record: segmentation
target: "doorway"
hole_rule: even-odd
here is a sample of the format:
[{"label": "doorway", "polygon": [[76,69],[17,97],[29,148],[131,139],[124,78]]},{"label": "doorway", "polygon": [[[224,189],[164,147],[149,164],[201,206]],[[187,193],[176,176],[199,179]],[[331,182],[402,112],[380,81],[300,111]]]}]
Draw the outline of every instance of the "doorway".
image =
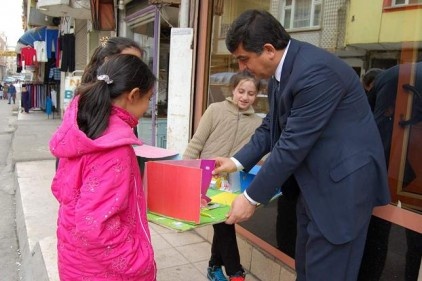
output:
[{"label": "doorway", "polygon": [[133,35],[133,38],[140,46],[144,50],[142,59],[146,63],[157,78],[156,86],[148,110],[139,121],[138,128],[138,136],[144,143],[159,147],[166,148],[167,144],[167,118],[168,96],[168,75],[169,65],[170,35],[171,27],[177,24],[178,18],[179,8],[176,7],[151,5],[127,17],[127,22]]}]

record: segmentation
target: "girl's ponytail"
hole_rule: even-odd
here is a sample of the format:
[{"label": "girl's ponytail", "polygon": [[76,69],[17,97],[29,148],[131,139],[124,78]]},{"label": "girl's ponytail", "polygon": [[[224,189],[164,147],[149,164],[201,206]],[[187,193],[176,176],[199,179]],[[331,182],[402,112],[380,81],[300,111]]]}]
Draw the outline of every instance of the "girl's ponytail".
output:
[{"label": "girl's ponytail", "polygon": [[91,139],[95,139],[101,136],[101,135],[107,127],[112,105],[111,98],[111,88],[113,85],[101,80],[98,80],[93,83],[88,85],[82,90],[82,94],[80,96],[78,107],[78,115],[77,120],[79,128],[82,131]]},{"label": "girl's ponytail", "polygon": [[80,96],[79,100],[77,122],[80,130],[84,132],[90,139],[95,139],[101,136],[108,126],[112,105],[114,100],[123,94],[127,93],[138,87],[141,96],[147,94],[154,86],[156,81],[155,77],[148,67],[141,59],[136,56],[125,54],[120,54],[110,57],[97,71],[98,75],[93,83],[82,84],[78,89]]}]

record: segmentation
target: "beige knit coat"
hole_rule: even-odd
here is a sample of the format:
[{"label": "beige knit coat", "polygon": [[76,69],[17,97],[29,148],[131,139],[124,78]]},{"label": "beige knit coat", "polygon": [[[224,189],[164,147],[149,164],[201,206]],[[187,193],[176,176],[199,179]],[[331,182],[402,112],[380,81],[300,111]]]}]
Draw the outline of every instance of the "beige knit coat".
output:
[{"label": "beige knit coat", "polygon": [[230,157],[239,150],[248,142],[255,131],[262,123],[262,118],[255,114],[252,106],[246,111],[240,111],[237,105],[233,103],[232,98],[228,97],[225,101],[211,104],[207,109],[201,119],[199,125],[186,150],[183,155],[183,159],[210,159],[216,157]]}]

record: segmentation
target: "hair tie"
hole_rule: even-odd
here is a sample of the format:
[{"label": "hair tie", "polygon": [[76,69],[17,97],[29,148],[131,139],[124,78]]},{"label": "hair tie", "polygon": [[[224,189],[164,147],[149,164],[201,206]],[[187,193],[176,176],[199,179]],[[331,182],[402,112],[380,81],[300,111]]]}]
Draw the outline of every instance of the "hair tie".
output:
[{"label": "hair tie", "polygon": [[97,79],[103,81],[105,81],[107,85],[108,84],[112,84],[113,82],[108,75],[104,74],[105,75],[101,75],[97,76]]},{"label": "hair tie", "polygon": [[108,36],[104,36],[100,38],[100,43],[102,47],[105,47],[106,46],[109,39],[109,38]]}]

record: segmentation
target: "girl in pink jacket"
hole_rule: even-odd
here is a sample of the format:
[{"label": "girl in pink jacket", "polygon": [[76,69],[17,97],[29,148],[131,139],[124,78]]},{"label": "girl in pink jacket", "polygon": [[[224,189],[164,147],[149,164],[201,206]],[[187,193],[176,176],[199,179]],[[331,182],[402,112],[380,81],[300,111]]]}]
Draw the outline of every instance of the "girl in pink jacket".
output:
[{"label": "girl in pink jacket", "polygon": [[78,93],[67,109],[62,123],[51,139],[49,144],[52,154],[61,160],[52,184],[52,191],[60,204],[57,227],[59,276],[62,281],[145,280],[156,280],[156,269],[146,214],[146,206],[139,167],[132,145],[142,145],[135,136],[132,129],[146,110],[153,92],[153,87],[156,79],[147,66],[138,57],[131,55],[115,55],[107,60],[98,70],[97,81],[82,86],[78,89]]}]

